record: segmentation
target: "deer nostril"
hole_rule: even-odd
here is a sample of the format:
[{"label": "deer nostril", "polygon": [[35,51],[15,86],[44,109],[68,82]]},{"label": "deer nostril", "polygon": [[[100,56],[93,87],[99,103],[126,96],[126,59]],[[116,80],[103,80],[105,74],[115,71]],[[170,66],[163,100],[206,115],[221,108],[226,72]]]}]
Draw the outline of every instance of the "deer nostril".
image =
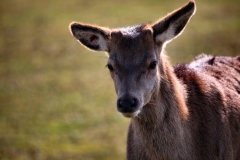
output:
[{"label": "deer nostril", "polygon": [[131,112],[135,111],[135,110],[137,106],[137,99],[133,98],[127,98],[123,99],[119,99],[117,103],[118,108],[118,112],[119,111],[124,113],[125,112]]},{"label": "deer nostril", "polygon": [[123,100],[119,102],[120,105],[124,107],[131,107],[135,105],[135,99],[131,99],[133,100]]}]

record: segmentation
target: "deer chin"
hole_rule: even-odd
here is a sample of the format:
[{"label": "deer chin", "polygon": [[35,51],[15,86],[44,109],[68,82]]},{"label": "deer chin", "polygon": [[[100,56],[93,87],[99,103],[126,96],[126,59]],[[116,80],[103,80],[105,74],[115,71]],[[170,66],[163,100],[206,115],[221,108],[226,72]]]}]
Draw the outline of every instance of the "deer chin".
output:
[{"label": "deer chin", "polygon": [[124,117],[129,118],[133,118],[137,116],[138,116],[138,115],[141,111],[142,110],[138,110],[134,112],[129,113],[131,112],[123,113],[121,113]]}]

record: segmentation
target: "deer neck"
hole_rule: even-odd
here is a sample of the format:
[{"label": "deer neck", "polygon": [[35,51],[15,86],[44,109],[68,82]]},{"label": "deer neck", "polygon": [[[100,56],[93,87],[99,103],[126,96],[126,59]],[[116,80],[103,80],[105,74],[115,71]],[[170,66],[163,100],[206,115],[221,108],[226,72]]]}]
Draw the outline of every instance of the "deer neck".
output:
[{"label": "deer neck", "polygon": [[188,132],[187,124],[188,110],[186,106],[185,99],[186,93],[183,85],[178,80],[173,72],[173,69],[166,58],[167,57],[162,57],[165,59],[160,59],[160,75],[161,75],[159,88],[157,93],[146,106],[144,106],[139,116],[132,119],[132,125],[136,131],[136,135],[143,146],[147,146],[146,150],[149,150],[150,154],[154,155],[152,151],[155,151],[156,155],[159,155],[159,152],[163,152],[162,157],[157,157],[157,159],[177,159],[188,154],[184,155],[184,153],[190,144],[190,139]]}]

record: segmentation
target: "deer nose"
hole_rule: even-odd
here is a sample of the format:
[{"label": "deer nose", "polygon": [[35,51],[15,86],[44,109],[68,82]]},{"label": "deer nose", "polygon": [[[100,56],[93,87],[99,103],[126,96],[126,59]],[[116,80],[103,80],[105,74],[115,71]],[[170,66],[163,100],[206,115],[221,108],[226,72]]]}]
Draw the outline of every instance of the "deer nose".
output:
[{"label": "deer nose", "polygon": [[126,113],[130,113],[136,111],[137,107],[137,100],[136,98],[132,98],[128,97],[129,98],[124,98],[118,99],[117,104],[117,108],[119,112]]}]

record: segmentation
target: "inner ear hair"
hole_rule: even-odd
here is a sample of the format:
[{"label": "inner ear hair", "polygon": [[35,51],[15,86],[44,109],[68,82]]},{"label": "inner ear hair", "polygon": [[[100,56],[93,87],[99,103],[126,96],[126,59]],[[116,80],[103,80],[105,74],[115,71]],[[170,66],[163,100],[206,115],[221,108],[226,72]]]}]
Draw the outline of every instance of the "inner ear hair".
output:
[{"label": "inner ear hair", "polygon": [[107,28],[93,25],[86,24],[75,22],[74,22],[70,24],[70,30],[72,34],[81,44],[89,49],[97,51],[108,51],[108,42],[109,44],[111,30]]},{"label": "inner ear hair", "polygon": [[[157,37],[163,42],[164,41],[168,41],[174,38],[180,34],[183,30],[188,22],[192,15],[194,15],[196,8],[195,3],[194,1],[190,1],[189,3],[175,11],[169,14],[163,18],[159,20],[152,25],[152,27],[154,31],[154,37]],[[158,36],[162,34],[161,38],[158,37]]]},{"label": "inner ear hair", "polygon": [[103,36],[103,38],[108,39],[110,39],[110,35],[111,31],[109,28],[101,27],[93,25],[80,23],[78,22],[72,22],[70,25],[70,30],[74,37],[76,38],[78,38],[74,36],[76,36],[76,32],[78,31],[83,32],[88,32],[95,33],[99,34]]}]

